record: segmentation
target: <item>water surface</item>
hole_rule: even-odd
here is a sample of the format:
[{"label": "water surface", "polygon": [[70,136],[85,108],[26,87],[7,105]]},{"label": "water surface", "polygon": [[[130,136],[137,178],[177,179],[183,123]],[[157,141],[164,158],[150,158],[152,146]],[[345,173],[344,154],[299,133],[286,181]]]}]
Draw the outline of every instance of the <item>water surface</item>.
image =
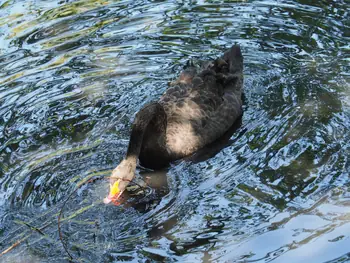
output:
[{"label": "water surface", "polygon": [[[89,0],[68,1],[40,0],[1,0],[0,5],[0,252],[21,240],[19,245],[0,258],[0,262],[68,262],[68,256],[61,243],[57,229],[58,213],[69,194],[73,193],[65,206],[61,223],[63,240],[76,262],[346,262],[350,261],[350,181],[349,177],[350,127],[350,31],[349,2],[345,0],[321,1],[302,0],[260,1],[143,1]],[[148,180],[152,187],[131,196],[124,206],[106,206],[100,203],[108,189],[107,181],[101,179],[75,189],[89,178],[108,176],[125,154],[132,122],[137,111],[146,103],[157,99],[190,58],[215,58],[233,44],[240,44],[244,56],[245,102],[242,124],[224,148],[213,157],[199,162],[179,162],[165,170],[156,172],[138,169],[138,176]]]}]

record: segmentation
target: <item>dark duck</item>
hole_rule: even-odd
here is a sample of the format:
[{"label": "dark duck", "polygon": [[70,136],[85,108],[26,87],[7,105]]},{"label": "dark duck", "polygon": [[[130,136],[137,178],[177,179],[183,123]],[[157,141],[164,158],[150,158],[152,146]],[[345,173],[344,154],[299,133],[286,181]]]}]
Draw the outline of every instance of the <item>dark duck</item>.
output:
[{"label": "dark duck", "polygon": [[171,162],[190,155],[221,137],[234,123],[242,114],[243,57],[239,46],[234,45],[220,57],[212,61],[201,61],[198,66],[192,65],[185,69],[177,80],[171,83],[171,87],[167,89],[157,102],[153,102],[146,105],[137,113],[133,124],[127,152],[125,157],[117,167],[113,170],[110,181],[110,194],[104,199],[105,203],[117,201],[135,175],[137,159],[146,167],[156,169],[167,165]]}]

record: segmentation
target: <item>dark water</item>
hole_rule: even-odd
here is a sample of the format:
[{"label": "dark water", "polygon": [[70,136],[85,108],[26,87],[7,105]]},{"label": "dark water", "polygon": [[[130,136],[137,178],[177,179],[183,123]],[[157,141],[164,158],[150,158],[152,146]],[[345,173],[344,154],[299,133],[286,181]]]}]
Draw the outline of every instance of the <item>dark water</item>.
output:
[{"label": "dark water", "polygon": [[108,182],[100,180],[84,185],[74,192],[65,206],[61,224],[63,239],[76,262],[350,262],[350,130],[350,27],[349,2],[345,0],[321,1],[303,0],[291,1],[125,1],[103,0],[58,1],[50,0],[1,0],[0,5],[0,251],[4,251],[17,241],[21,241],[19,245],[0,258],[0,262],[67,262],[68,257],[59,239],[57,228],[58,213],[68,195],[89,178],[108,175],[125,154],[131,123],[135,114],[145,103],[157,99],[181,70],[186,61],[194,57],[208,58],[218,56],[235,42],[241,45],[245,61],[245,110],[241,127],[233,134],[229,145],[213,157],[198,163],[181,162],[156,173],[138,169],[140,176],[147,177],[153,187],[129,199],[123,207],[107,206],[100,203],[107,192]]}]

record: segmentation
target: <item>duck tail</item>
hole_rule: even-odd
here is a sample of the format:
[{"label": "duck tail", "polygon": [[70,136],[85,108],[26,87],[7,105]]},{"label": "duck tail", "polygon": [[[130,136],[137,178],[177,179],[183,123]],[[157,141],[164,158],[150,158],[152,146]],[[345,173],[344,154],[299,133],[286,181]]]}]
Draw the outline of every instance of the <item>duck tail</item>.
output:
[{"label": "duck tail", "polygon": [[223,56],[223,58],[229,65],[229,72],[232,74],[241,74],[243,71],[243,57],[241,51],[240,46],[236,45],[234,45],[228,50],[227,50]]}]

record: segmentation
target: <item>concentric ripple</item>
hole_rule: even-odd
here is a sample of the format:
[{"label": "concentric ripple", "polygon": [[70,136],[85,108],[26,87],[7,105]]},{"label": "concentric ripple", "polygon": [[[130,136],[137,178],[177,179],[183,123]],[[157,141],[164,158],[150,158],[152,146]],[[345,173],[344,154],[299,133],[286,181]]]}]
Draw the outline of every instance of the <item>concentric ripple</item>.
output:
[{"label": "concentric ripple", "polygon": [[[350,134],[350,52],[350,25],[349,4],[346,0],[320,1],[295,0],[269,1],[143,1],[91,0],[0,0],[0,242],[0,262],[69,262],[57,229],[57,220],[62,207],[61,237],[76,262],[242,262],[349,262],[350,214],[349,178]],[[105,206],[101,201],[109,189],[105,178],[124,156],[134,115],[146,103],[157,99],[190,58],[215,58],[234,43],[241,45],[244,57],[245,93],[244,114],[241,125],[233,134],[207,149],[200,161],[181,161],[162,171],[148,171],[139,166],[137,183],[130,191],[130,195],[121,206]],[[138,188],[145,180],[150,187],[143,191]],[[101,178],[88,184],[90,178]]]}]

